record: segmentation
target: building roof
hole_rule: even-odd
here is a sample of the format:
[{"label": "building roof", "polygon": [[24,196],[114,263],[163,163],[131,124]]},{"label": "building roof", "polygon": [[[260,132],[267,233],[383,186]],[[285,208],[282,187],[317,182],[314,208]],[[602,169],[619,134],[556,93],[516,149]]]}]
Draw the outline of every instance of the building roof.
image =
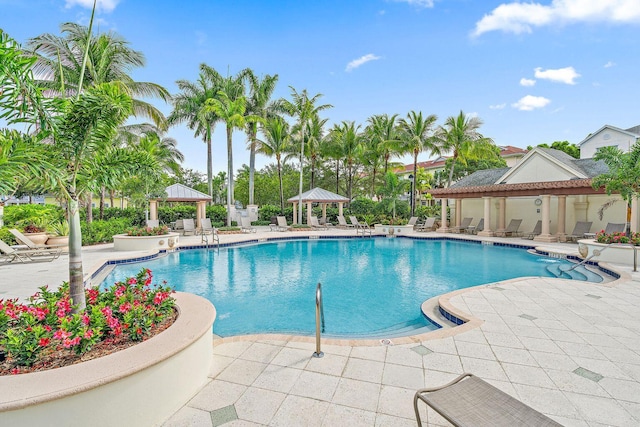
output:
[{"label": "building roof", "polygon": [[596,135],[602,131],[607,128],[621,133],[626,134],[631,137],[640,138],[640,125],[635,126],[628,129],[623,129],[610,125],[605,125],[596,131],[590,134],[576,145],[581,146],[585,143],[595,135]]},{"label": "building roof", "polygon": [[[446,162],[451,156],[441,156],[437,158],[417,163],[417,167],[427,170],[440,168],[444,168]],[[499,146],[500,152],[500,156],[504,158],[523,156],[529,152],[525,149],[508,145],[506,146]],[[395,171],[397,173],[407,173],[413,171],[413,163],[407,164]]]},{"label": "building roof", "polygon": [[177,183],[169,186],[165,189],[167,196],[164,200],[169,201],[193,202],[200,201],[207,201],[212,200],[212,197],[208,195],[186,186],[182,184]]},{"label": "building roof", "polygon": [[[302,193],[302,202],[315,202],[330,203],[349,202],[349,198],[336,194],[324,189],[316,187],[308,191]],[[292,197],[287,200],[289,203],[298,202],[300,199],[300,195],[295,195],[297,196]]]}]

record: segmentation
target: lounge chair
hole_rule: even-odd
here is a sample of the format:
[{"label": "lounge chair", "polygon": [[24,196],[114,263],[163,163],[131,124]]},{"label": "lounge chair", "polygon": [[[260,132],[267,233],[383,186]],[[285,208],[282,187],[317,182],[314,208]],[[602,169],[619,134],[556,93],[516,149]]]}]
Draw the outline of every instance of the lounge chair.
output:
[{"label": "lounge chair", "polygon": [[452,232],[461,233],[467,230],[472,222],[473,218],[467,217],[462,220],[462,221],[460,225],[452,228]]},{"label": "lounge chair", "polygon": [[354,228],[355,226],[354,224],[350,224],[346,222],[345,218],[343,215],[339,215],[337,216],[338,222],[338,228]]},{"label": "lounge chair", "polygon": [[36,249],[21,249],[13,248],[0,239],[0,261],[5,262],[10,262],[17,261],[21,262],[34,261],[52,261],[60,256],[62,249],[60,248],[42,249],[44,248]]},{"label": "lounge chair", "polygon": [[196,229],[194,220],[191,218],[187,219],[183,219],[183,227],[182,234],[185,235],[190,234],[195,235],[196,233]]},{"label": "lounge chair", "polygon": [[216,234],[217,232],[216,228],[212,226],[211,219],[209,218],[204,218],[202,219],[201,220],[201,225],[200,230],[201,234]]},{"label": "lounge chair", "polygon": [[434,217],[427,217],[424,224],[417,225],[413,228],[417,231],[431,231],[435,229],[435,224],[436,218]]},{"label": "lounge chair", "polygon": [[277,225],[275,226],[275,230],[281,232],[289,231],[291,228],[287,223],[286,217],[284,216],[277,216]]},{"label": "lounge chair", "polygon": [[181,233],[184,229],[184,220],[180,219],[175,221],[172,226],[172,230]]},{"label": "lounge chair", "polygon": [[490,384],[470,373],[464,373],[449,383],[439,387],[419,389],[414,396],[414,410],[416,415],[418,427],[422,426],[418,406],[418,400],[422,401],[432,408],[455,426],[491,427],[532,426],[560,426],[562,425]]},{"label": "lounge chair", "polygon": [[585,233],[589,233],[593,222],[587,221],[578,221],[575,226],[571,234],[566,236],[566,241],[578,241],[576,240],[584,238]]},{"label": "lounge chair", "polygon": [[407,224],[408,225],[413,226],[414,230],[416,228],[417,224],[418,217],[414,216],[410,218]]},{"label": "lounge chair", "polygon": [[517,236],[522,234],[523,233],[518,231],[518,230],[522,221],[522,219],[511,219],[509,224],[508,225],[504,230],[500,230],[496,231],[496,236],[506,237],[509,236]]},{"label": "lounge chair", "polygon": [[608,223],[605,229],[605,234],[610,234],[618,232],[625,232],[626,228],[626,224],[624,223]]},{"label": "lounge chair", "polygon": [[160,220],[146,220],[146,227],[153,228],[158,227],[160,226],[159,221]]},{"label": "lounge chair", "polygon": [[477,235],[479,231],[483,231],[484,229],[484,218],[481,218],[478,223],[474,226],[471,226],[467,227],[466,232],[469,234],[473,234]]},{"label": "lounge chair", "polygon": [[321,225],[318,220],[317,216],[310,216],[311,224],[312,229],[317,230],[326,230],[329,228],[325,225]]},{"label": "lounge chair", "polygon": [[357,228],[369,230],[371,228],[370,227],[366,221],[364,221],[360,222],[355,216],[351,215],[350,214],[349,218],[352,224]]},{"label": "lounge chair", "polygon": [[522,237],[523,239],[527,239],[532,240],[536,236],[541,234],[541,230],[542,222],[541,220],[538,220],[535,225],[532,231],[527,233],[524,233]]},{"label": "lounge chair", "polygon": [[10,229],[9,231],[15,236],[17,240],[28,247],[28,249],[35,250],[57,249],[68,246],[68,244],[60,245],[43,245],[34,243],[34,242],[18,230],[16,229]]},{"label": "lounge chair", "polygon": [[240,218],[241,230],[242,232],[251,233],[249,232],[254,232],[254,234],[257,230],[252,226],[250,218],[248,217],[241,216]]}]

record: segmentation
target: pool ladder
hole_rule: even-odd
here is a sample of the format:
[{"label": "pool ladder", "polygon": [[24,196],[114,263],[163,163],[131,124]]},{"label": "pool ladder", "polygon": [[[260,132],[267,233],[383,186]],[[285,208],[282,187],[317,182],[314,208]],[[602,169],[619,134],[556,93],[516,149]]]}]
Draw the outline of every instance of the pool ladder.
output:
[{"label": "pool ladder", "polygon": [[[212,243],[216,242],[218,244],[217,245],[218,250],[220,245],[219,236],[216,229],[213,229],[211,236],[212,240]],[[203,243],[208,246],[209,242],[208,235],[202,229],[201,234],[201,243]]]},{"label": "pool ladder", "polygon": [[321,283],[317,283],[316,291],[316,350],[313,354],[313,357],[320,358],[324,356],[324,354],[321,350],[321,332],[325,332],[325,324],[323,308],[323,303]]}]

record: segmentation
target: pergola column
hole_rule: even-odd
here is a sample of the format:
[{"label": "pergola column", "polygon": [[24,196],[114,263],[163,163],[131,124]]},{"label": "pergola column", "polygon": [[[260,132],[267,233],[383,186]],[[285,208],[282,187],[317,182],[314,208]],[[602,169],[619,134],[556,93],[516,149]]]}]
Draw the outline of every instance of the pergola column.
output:
[{"label": "pergola column", "polygon": [[482,231],[478,232],[478,236],[491,237],[495,235],[494,231],[491,230],[491,204],[492,196],[484,196],[484,228]]},{"label": "pergola column", "polygon": [[158,215],[157,211],[158,201],[156,200],[149,200],[149,219],[152,220],[156,220],[158,219]]},{"label": "pergola column", "polygon": [[338,213],[339,216],[343,216],[343,208],[344,202],[339,202],[338,205],[339,212]]},{"label": "pergola column", "polygon": [[441,225],[439,229],[436,231],[440,232],[445,233],[449,231],[449,229],[447,226],[447,203],[448,199],[444,198],[446,199],[440,199],[441,201]]},{"label": "pergola column", "polygon": [[462,221],[462,199],[455,199],[455,226],[460,226]]},{"label": "pergola column", "polygon": [[307,225],[311,225],[312,207],[312,203],[313,202],[309,201],[307,203]]},{"label": "pergola column", "polygon": [[566,203],[567,195],[558,195],[558,206],[557,231],[556,235],[559,242],[566,242]]},{"label": "pergola column", "polygon": [[297,224],[297,208],[298,202],[295,202],[294,200],[293,205],[293,224]]},{"label": "pergola column", "polygon": [[197,228],[201,228],[202,224],[202,220],[206,215],[206,201],[198,201],[196,207],[196,218]]},{"label": "pergola column", "polygon": [[322,214],[323,224],[326,224],[326,219],[327,203],[322,203]]},{"label": "pergola column", "polygon": [[587,221],[587,215],[588,203],[586,195],[579,195],[574,202],[575,221]]},{"label": "pergola column", "polygon": [[535,241],[548,242],[557,242],[557,237],[550,234],[550,195],[541,195],[542,203],[542,221],[541,234],[534,238]]},{"label": "pergola column", "polygon": [[497,217],[498,221],[497,228],[496,232],[500,233],[504,233],[505,229],[506,219],[506,197],[498,197],[497,200]]}]

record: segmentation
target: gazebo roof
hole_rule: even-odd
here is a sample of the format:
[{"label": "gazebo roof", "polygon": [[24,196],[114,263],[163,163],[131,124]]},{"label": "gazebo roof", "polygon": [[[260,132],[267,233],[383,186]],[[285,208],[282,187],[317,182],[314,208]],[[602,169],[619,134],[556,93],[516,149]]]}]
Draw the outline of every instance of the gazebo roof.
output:
[{"label": "gazebo roof", "polygon": [[172,202],[187,202],[208,201],[212,199],[211,196],[208,195],[186,186],[182,184],[177,183],[169,186],[165,189],[167,196],[164,200]]},{"label": "gazebo roof", "polygon": [[[311,202],[330,203],[349,202],[348,198],[317,187],[306,192],[302,193],[302,202]],[[290,203],[298,202],[300,199],[300,195],[295,195],[297,196],[292,197],[287,200]]]}]

